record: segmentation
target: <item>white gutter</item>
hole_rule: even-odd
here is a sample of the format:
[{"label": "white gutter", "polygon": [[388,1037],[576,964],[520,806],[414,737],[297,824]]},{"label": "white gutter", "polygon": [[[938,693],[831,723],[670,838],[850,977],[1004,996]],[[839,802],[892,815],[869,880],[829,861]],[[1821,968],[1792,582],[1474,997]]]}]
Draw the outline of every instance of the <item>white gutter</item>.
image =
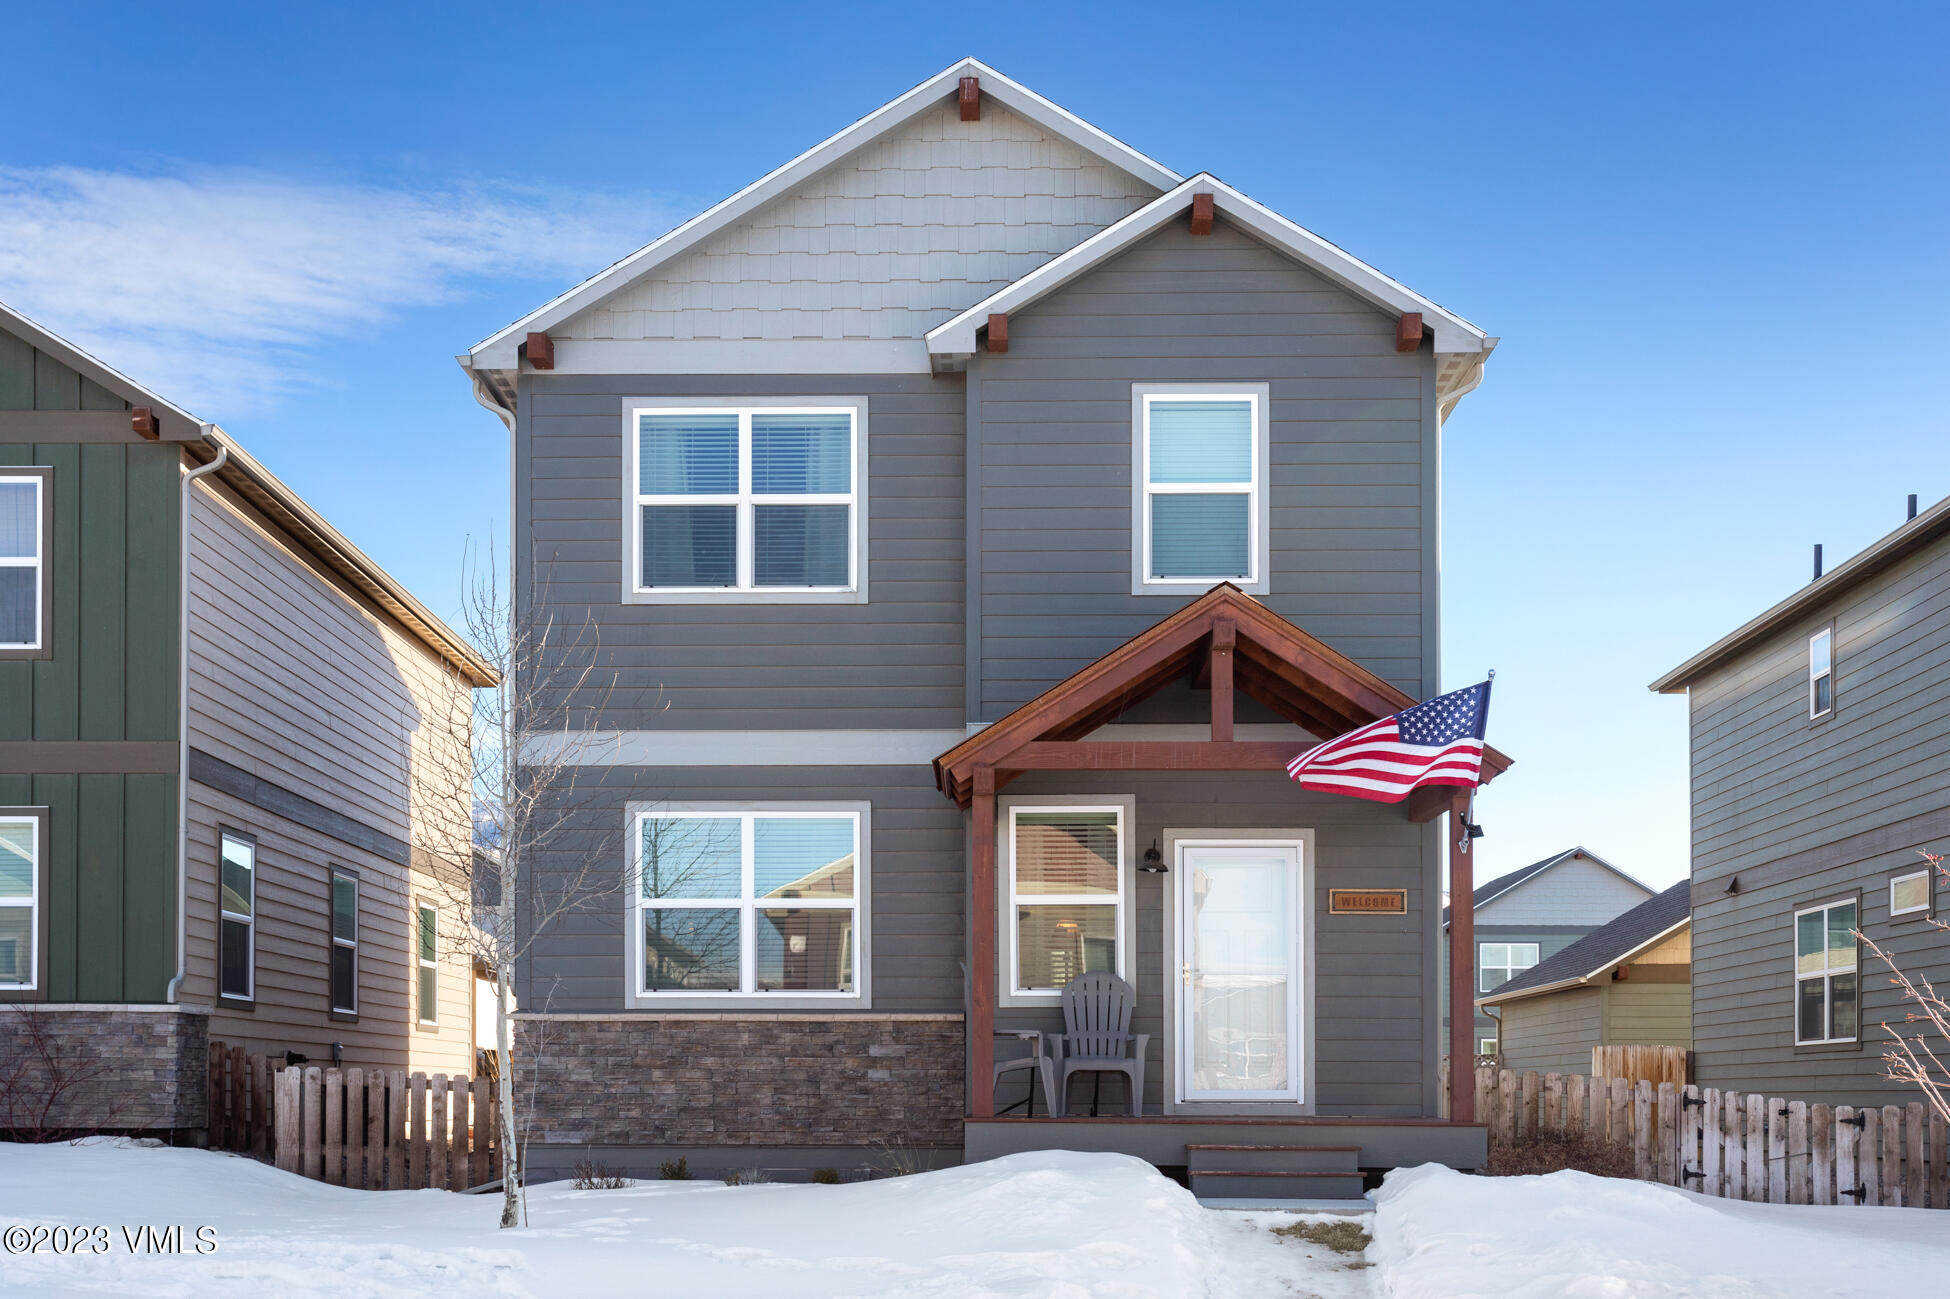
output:
[{"label": "white gutter", "polygon": [[179,721],[178,804],[178,873],[176,971],[166,990],[166,1001],[177,1004],[187,969],[187,799],[189,743],[188,733],[190,544],[191,498],[193,481],[222,468],[228,459],[228,449],[216,439],[216,425],[201,424],[202,439],[218,451],[213,461],[182,474],[179,533]]}]

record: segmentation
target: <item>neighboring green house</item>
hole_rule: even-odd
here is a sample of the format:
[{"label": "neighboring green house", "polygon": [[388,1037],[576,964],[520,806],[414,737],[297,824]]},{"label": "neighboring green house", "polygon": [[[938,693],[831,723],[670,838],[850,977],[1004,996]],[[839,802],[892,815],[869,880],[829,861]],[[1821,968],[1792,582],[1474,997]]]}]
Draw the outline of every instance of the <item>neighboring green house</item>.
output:
[{"label": "neighboring green house", "polygon": [[[469,1073],[472,1062],[472,978],[446,860],[466,879],[465,850],[429,859],[439,823],[466,824],[466,729],[441,722],[467,713],[468,692],[497,678],[476,653],[218,427],[197,419],[26,318],[0,305],[0,1072],[11,1100],[40,1096],[79,1070],[91,1080],[61,1092],[49,1126],[158,1132],[193,1140],[206,1123],[207,1043],[214,1038],[252,1050]],[[73,1067],[35,1064],[48,1051]]]},{"label": "neighboring green house", "polygon": [[[1489,881],[1475,888],[1476,992],[1487,992],[1521,975],[1654,895],[1650,888],[1580,845]],[[1475,1034],[1478,1055],[1497,1052],[1497,1022],[1478,1007]],[[1446,951],[1449,913],[1445,907],[1443,920]]]},{"label": "neighboring green house", "polygon": [[1682,881],[1573,943],[1477,1000],[1479,1012],[1487,1010],[1502,1024],[1497,1034],[1503,1067],[1518,1071],[1585,1073],[1591,1068],[1591,1048],[1603,1045],[1691,1046],[1691,881]]}]

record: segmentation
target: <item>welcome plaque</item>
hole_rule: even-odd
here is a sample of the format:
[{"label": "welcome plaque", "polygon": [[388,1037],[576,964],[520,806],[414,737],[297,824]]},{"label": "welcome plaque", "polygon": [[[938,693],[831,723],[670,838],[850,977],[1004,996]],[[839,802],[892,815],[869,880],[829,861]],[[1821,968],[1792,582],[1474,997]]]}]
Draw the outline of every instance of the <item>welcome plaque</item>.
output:
[{"label": "welcome plaque", "polygon": [[1406,913],[1406,889],[1329,889],[1329,912],[1333,914],[1371,914],[1398,915]]}]

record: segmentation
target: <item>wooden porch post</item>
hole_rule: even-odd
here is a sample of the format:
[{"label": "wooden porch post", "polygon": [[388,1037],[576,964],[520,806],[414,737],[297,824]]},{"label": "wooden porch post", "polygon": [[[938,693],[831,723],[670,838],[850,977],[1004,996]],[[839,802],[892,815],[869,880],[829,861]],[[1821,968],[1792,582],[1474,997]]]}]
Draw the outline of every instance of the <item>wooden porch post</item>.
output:
[{"label": "wooden porch post", "polygon": [[1210,655],[1210,740],[1214,743],[1232,743],[1234,736],[1233,654],[1236,641],[1236,628],[1230,620],[1218,620],[1213,625]]},{"label": "wooden porch post", "polygon": [[1468,849],[1466,818],[1468,796],[1462,793],[1451,800],[1448,822],[1449,855],[1450,930],[1449,934],[1450,1022],[1449,1046],[1451,1118],[1459,1123],[1475,1121],[1474,1017],[1475,967],[1472,854]]},{"label": "wooden porch post", "polygon": [[972,768],[971,832],[968,913],[970,984],[968,1035],[968,1112],[973,1119],[993,1116],[994,1015],[996,1002],[996,814],[994,769],[980,763]]}]

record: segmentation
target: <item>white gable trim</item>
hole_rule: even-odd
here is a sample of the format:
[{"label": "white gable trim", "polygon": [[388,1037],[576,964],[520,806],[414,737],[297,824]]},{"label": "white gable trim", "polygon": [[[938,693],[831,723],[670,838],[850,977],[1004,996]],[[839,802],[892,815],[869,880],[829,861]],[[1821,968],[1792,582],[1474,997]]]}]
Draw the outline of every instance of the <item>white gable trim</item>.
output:
[{"label": "white gable trim", "polygon": [[1205,172],[1182,182],[1142,208],[927,333],[927,345],[938,364],[951,367],[976,352],[976,333],[993,313],[1007,314],[1027,307],[1153,233],[1188,209],[1195,193],[1212,193],[1216,212],[1367,301],[1396,315],[1419,311],[1433,333],[1436,352],[1488,355],[1498,340],[1327,241],[1265,207]]},{"label": "white gable trim", "polygon": [[470,369],[516,369],[519,346],[528,332],[543,332],[660,265],[665,264],[765,204],[785,194],[835,162],[955,95],[962,76],[977,75],[983,96],[1155,186],[1167,189],[1180,183],[1180,175],[971,57],[960,61],[678,227],[477,344],[462,361]]}]

